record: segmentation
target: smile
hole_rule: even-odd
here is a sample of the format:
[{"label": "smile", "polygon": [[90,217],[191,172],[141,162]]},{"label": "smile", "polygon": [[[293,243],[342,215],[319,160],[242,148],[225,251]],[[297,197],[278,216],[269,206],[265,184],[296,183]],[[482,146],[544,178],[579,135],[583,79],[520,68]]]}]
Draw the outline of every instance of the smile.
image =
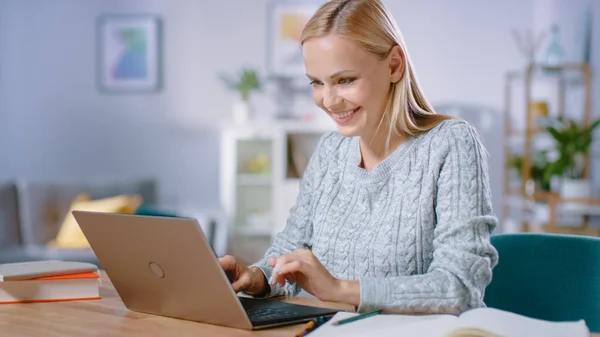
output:
[{"label": "smile", "polygon": [[341,124],[349,122],[353,117],[361,108],[362,107],[358,107],[353,110],[331,113],[332,118],[339,124]]}]

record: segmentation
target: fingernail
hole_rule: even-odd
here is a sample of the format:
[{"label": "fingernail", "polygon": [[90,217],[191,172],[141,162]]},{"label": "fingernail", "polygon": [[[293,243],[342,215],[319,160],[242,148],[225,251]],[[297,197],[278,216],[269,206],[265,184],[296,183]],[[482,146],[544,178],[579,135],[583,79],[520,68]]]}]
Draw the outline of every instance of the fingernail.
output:
[{"label": "fingernail", "polygon": [[280,274],[281,271],[280,268],[275,268],[274,270],[276,274]]}]

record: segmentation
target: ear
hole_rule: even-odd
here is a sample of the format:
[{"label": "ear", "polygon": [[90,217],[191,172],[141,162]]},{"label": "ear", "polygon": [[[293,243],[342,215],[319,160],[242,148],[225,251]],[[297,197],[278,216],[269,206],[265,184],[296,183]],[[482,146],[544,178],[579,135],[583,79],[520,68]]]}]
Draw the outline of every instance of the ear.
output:
[{"label": "ear", "polygon": [[405,63],[405,58],[404,54],[399,46],[395,45],[391,50],[388,56],[388,60],[390,75],[390,83],[396,83],[400,81],[404,75]]}]

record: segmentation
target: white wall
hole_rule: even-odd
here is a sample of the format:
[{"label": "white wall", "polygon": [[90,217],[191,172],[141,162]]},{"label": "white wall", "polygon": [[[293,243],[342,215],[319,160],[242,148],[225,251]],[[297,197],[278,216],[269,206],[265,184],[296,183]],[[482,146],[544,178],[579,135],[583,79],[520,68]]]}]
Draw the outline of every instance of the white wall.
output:
[{"label": "white wall", "polygon": [[[217,201],[218,151],[214,121],[228,115],[233,96],[216,79],[219,70],[235,71],[245,65],[257,66],[262,72],[265,68],[266,0],[222,0],[218,1],[178,0],[119,0],[52,0],[5,0],[0,3],[0,123],[0,141],[7,143],[11,161],[0,163],[0,177],[43,177],[156,175],[164,186],[164,199],[213,204]],[[502,106],[504,71],[516,67],[520,59],[510,34],[513,27],[522,29],[531,25],[533,7],[531,0],[485,1],[459,0],[387,0],[387,4],[396,17],[404,34],[421,82],[428,96],[434,103],[451,101],[485,106],[500,110]],[[107,12],[147,12],[160,14],[164,20],[164,66],[165,72],[164,91],[158,95],[103,96],[95,89],[95,20],[98,15]],[[495,211],[500,214],[501,156],[499,144],[490,144]],[[269,115],[273,106],[267,96],[257,96],[257,106]]]}]

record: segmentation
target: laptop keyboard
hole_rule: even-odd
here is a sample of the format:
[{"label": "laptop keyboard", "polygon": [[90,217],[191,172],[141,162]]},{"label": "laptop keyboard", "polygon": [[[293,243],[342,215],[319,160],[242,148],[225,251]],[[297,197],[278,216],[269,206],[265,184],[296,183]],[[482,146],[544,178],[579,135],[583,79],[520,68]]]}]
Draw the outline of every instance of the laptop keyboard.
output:
[{"label": "laptop keyboard", "polygon": [[247,313],[251,321],[261,321],[279,319],[300,315],[298,312],[272,308],[252,308],[246,310]]},{"label": "laptop keyboard", "polygon": [[324,316],[331,316],[338,310],[333,310],[287,303],[281,301],[265,299],[256,299],[244,297],[238,297],[249,319],[255,327],[266,326],[277,324],[284,324],[303,321],[312,318]]}]

